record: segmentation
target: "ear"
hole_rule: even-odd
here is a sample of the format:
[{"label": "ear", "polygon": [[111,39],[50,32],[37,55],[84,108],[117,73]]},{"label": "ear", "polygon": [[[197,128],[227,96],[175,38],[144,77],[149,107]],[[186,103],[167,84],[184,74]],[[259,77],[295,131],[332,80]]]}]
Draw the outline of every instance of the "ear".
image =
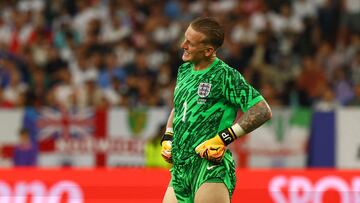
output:
[{"label": "ear", "polygon": [[204,50],[206,58],[207,57],[209,57],[213,55],[215,51],[214,47],[210,46]]}]

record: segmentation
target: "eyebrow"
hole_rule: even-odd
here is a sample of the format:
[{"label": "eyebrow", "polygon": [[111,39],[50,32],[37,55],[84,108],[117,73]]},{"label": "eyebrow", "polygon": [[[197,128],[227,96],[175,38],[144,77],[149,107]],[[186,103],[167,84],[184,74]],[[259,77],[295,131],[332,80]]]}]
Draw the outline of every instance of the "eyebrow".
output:
[{"label": "eyebrow", "polygon": [[201,45],[199,44],[206,44],[206,40],[200,40],[202,41],[195,43],[197,42],[191,41],[184,36],[185,41],[187,41],[191,44],[193,45],[197,44]]},{"label": "eyebrow", "polygon": [[[197,43],[196,44],[207,44],[208,42],[208,41],[205,37],[204,39],[200,41]],[[184,39],[190,43],[194,45],[195,43],[194,41],[190,41],[187,37],[186,39],[186,31],[184,34]]]}]

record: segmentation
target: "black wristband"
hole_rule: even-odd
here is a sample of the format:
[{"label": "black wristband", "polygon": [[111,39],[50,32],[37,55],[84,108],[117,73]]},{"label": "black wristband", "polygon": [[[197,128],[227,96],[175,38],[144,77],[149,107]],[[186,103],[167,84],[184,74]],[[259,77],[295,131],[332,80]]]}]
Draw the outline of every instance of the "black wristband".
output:
[{"label": "black wristband", "polygon": [[173,133],[169,132],[165,132],[165,133],[162,137],[160,143],[161,146],[162,144],[162,142],[165,141],[172,141],[173,139]]},{"label": "black wristband", "polygon": [[231,128],[226,128],[226,129],[218,133],[219,135],[219,136],[226,146],[233,142],[237,137],[236,136],[232,128],[230,127]]}]

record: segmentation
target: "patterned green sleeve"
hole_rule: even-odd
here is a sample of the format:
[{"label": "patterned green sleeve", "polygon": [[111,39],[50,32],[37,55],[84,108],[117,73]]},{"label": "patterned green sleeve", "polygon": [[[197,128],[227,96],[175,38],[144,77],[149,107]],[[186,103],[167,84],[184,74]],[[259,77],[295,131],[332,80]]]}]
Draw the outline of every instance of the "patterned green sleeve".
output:
[{"label": "patterned green sleeve", "polygon": [[234,69],[230,69],[230,70],[226,72],[224,80],[223,91],[225,98],[232,104],[236,106],[239,106],[243,112],[247,111],[248,109],[257,103],[264,99],[257,90],[252,87],[243,77],[238,71]]}]

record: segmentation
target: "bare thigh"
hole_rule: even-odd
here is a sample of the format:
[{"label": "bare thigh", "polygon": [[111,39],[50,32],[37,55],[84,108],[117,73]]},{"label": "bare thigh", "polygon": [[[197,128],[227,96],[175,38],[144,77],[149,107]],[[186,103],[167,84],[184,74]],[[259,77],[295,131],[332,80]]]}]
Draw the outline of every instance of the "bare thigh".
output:
[{"label": "bare thigh", "polygon": [[168,187],[166,191],[163,199],[163,203],[178,203],[176,197],[173,187]]},{"label": "bare thigh", "polygon": [[195,195],[195,203],[220,203],[218,202],[225,203],[230,203],[230,199],[229,192],[227,188],[224,183],[203,183],[198,190]]}]

